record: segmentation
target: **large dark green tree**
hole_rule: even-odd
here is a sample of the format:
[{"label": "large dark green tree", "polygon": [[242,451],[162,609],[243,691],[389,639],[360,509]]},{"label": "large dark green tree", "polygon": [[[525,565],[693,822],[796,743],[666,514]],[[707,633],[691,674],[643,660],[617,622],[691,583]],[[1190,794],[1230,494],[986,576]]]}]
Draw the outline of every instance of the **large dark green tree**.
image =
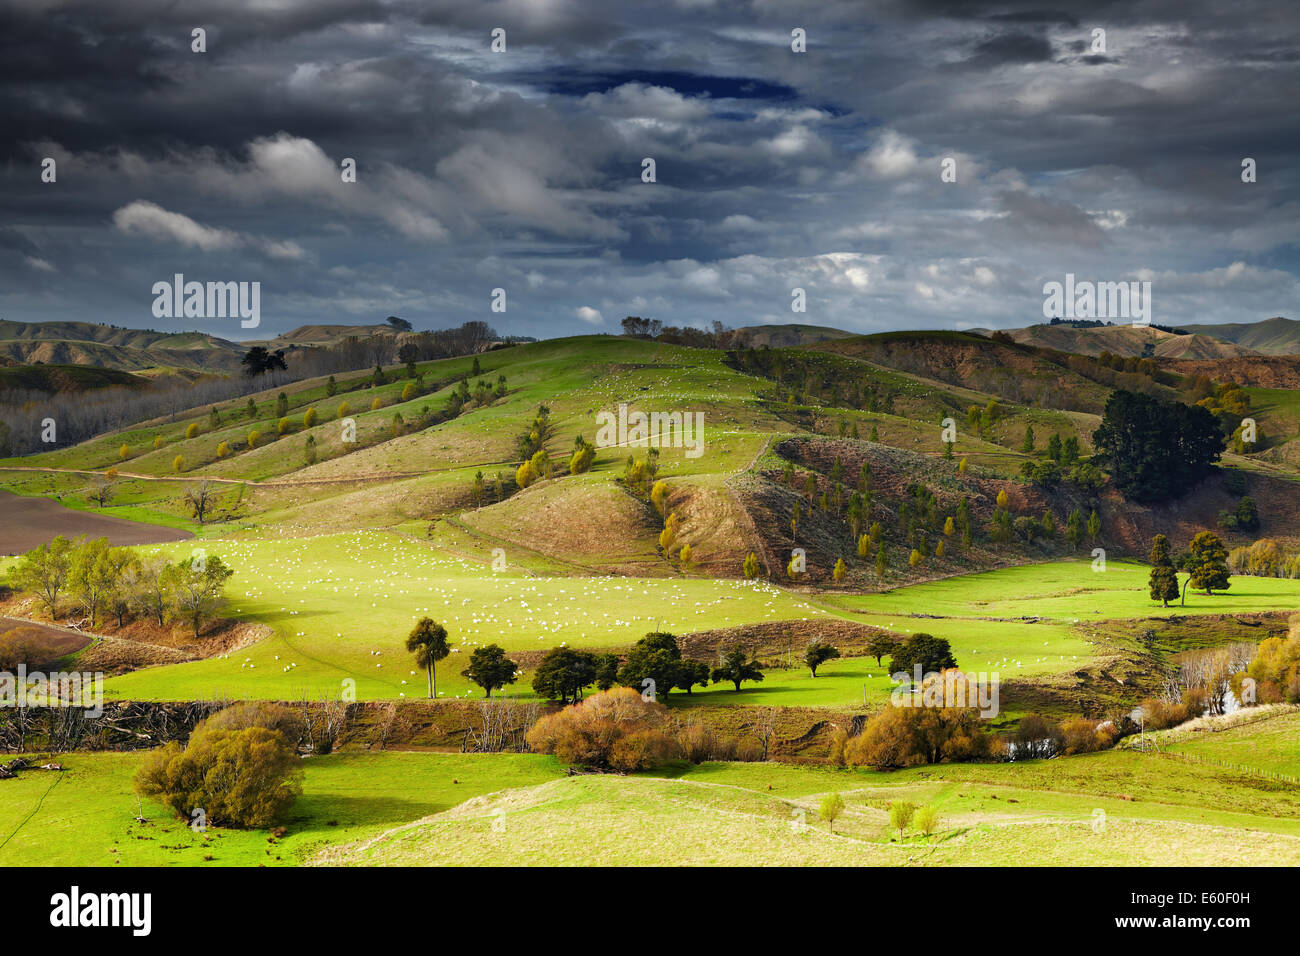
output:
[{"label": "large dark green tree", "polygon": [[547,652],[538,666],[532,680],[532,685],[535,692],[548,699],[558,700],[563,704],[571,700],[575,702],[581,697],[583,688],[595,683],[597,676],[597,663],[595,655],[589,652],[566,647],[556,647]]},{"label": "large dark green tree", "polygon": [[436,681],[435,664],[450,655],[450,648],[445,627],[427,617],[423,617],[416,624],[406,639],[406,649],[415,654],[417,665],[426,669],[428,688],[428,698],[436,699]]},{"label": "large dark green tree", "polygon": [[810,668],[811,676],[815,679],[817,669],[824,661],[841,657],[839,650],[828,642],[814,641],[807,646],[804,655],[804,664]]},{"label": "large dark green tree", "polygon": [[924,632],[918,632],[891,653],[891,672],[896,673],[901,672],[910,674],[918,663],[921,667],[922,674],[935,673],[957,666],[948,641]]},{"label": "large dark green tree", "polygon": [[1101,426],[1094,432],[1093,441],[1097,452],[1108,464],[1118,487],[1131,500],[1142,502],[1164,501],[1182,495],[1208,474],[1226,446],[1222,432],[1212,413],[1203,407],[1163,401],[1146,395],[1117,389],[1107,401]]},{"label": "large dark green tree", "polygon": [[736,691],[740,690],[742,681],[761,681],[765,678],[757,661],[749,660],[744,648],[734,647],[723,654],[720,665],[712,669],[712,679],[715,683],[725,681],[733,683]]},{"label": "large dark green tree", "polygon": [[1150,599],[1161,601],[1164,607],[1169,607],[1169,601],[1177,598],[1179,594],[1179,584],[1176,571],[1173,565],[1167,536],[1158,533],[1154,538],[1150,558],[1152,567],[1149,580]]},{"label": "large dark green tree", "polygon": [[476,648],[472,653],[469,666],[461,674],[485,690],[485,697],[490,698],[492,692],[516,681],[518,668],[515,662],[506,657],[505,650],[496,644]]},{"label": "large dark green tree", "polygon": [[665,632],[651,632],[637,642],[628,654],[626,660],[617,673],[617,679],[620,684],[640,690],[644,688],[644,680],[649,679],[653,681],[655,696],[668,694],[671,689],[678,684],[682,656],[675,635]]},{"label": "large dark green tree", "polygon": [[1227,566],[1227,552],[1220,538],[1211,532],[1203,530],[1195,536],[1189,546],[1189,552],[1185,567],[1190,573],[1190,586],[1199,590],[1203,590],[1208,597],[1214,590],[1225,590],[1229,588],[1229,570]]}]

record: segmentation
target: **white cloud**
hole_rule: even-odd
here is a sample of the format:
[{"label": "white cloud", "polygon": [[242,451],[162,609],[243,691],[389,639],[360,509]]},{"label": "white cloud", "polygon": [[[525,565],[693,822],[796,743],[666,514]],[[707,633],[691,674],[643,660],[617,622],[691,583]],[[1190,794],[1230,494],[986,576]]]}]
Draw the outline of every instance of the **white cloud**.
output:
[{"label": "white cloud", "polygon": [[594,325],[604,323],[604,318],[601,312],[594,308],[587,306],[582,306],[574,310],[576,317],[582,321]]}]

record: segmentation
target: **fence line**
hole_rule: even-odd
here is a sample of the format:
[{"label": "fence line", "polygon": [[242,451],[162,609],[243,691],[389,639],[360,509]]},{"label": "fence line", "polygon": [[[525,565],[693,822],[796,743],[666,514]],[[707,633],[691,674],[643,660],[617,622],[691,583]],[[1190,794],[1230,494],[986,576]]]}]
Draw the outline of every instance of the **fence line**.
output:
[{"label": "fence line", "polygon": [[1222,768],[1274,780],[1300,785],[1300,778],[1289,774],[1235,763],[1195,754],[1177,752],[1167,751],[1145,751],[1161,756],[1169,757]]}]

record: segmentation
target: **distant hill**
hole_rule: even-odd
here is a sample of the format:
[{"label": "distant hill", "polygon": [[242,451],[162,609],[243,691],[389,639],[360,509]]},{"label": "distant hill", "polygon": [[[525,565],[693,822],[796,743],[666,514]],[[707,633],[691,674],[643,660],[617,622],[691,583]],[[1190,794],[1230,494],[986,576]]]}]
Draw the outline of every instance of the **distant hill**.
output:
[{"label": "distant hill", "polygon": [[1007,331],[1017,343],[1094,356],[1107,352],[1125,357],[1153,357],[1187,359],[1231,358],[1251,354],[1250,349],[1201,334],[1176,334],[1153,327],[1125,324],[1110,326],[1079,328],[1064,324],[1041,324]]},{"label": "distant hill", "polygon": [[795,347],[827,341],[850,338],[857,334],[834,328],[795,324],[749,326],[736,330],[745,334],[748,342],[755,347],[767,346],[775,348],[780,347]]},{"label": "distant hill", "polygon": [[0,356],[19,365],[77,365],[134,372],[172,368],[191,372],[226,373],[237,371],[246,346],[197,331],[171,332],[131,329],[86,322],[51,322],[29,323],[0,319]]},{"label": "distant hill", "polygon": [[312,324],[297,327],[272,339],[245,342],[244,345],[264,345],[271,348],[318,347],[333,345],[350,338],[366,338],[373,335],[382,335],[397,337],[404,334],[388,324],[358,325]]},{"label": "distant hill", "polygon": [[1189,331],[1232,343],[1255,352],[1277,355],[1290,354],[1300,354],[1300,321],[1277,316],[1257,323],[1237,323],[1210,325],[1190,325],[1182,327]]}]

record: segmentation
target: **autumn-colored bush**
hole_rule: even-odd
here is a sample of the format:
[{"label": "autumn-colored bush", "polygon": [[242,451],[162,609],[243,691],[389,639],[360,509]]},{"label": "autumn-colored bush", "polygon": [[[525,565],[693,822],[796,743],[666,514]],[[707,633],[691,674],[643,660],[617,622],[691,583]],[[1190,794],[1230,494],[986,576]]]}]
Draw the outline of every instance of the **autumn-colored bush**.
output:
[{"label": "autumn-colored bush", "polygon": [[1067,720],[1061,723],[1060,729],[1064,742],[1064,753],[1071,755],[1094,752],[1109,745],[1106,736],[1098,730],[1098,725],[1093,721],[1081,717]]},{"label": "autumn-colored bush", "polygon": [[257,725],[238,730],[197,728],[184,749],[175,741],[151,753],[138,769],[134,784],[139,795],[159,800],[186,820],[197,819],[199,810],[208,824],[242,827],[267,827],[278,819],[301,793],[301,771],[299,758],[280,732]]},{"label": "autumn-colored bush", "polygon": [[676,739],[664,731],[667,725],[667,709],[661,704],[644,700],[635,689],[618,687],[589,696],[580,702],[539,720],[526,734],[527,745],[535,752],[553,754],[562,762],[594,769],[624,772],[653,767],[679,755],[681,751]]},{"label": "autumn-colored bush", "polygon": [[288,744],[295,747],[305,733],[305,720],[300,710],[269,702],[252,701],[232,704],[208,718],[196,727],[196,732],[203,729],[236,731],[258,726],[280,733]]},{"label": "autumn-colored bush", "polygon": [[912,706],[889,706],[868,720],[861,734],[848,740],[844,752],[845,762],[851,766],[866,765],[878,769],[895,769],[931,763],[972,761],[989,758],[993,752],[992,741],[982,728],[978,709],[972,708]]}]

